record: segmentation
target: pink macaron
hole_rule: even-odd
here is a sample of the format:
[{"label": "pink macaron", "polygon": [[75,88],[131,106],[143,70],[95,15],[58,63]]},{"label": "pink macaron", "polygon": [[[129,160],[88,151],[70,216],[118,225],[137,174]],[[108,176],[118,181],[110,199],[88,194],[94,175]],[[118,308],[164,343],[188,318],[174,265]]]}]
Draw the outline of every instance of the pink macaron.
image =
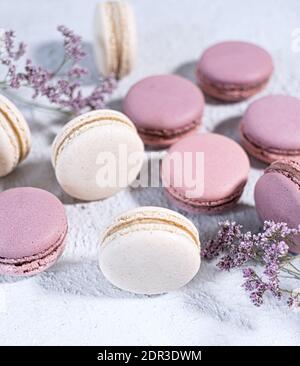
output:
[{"label": "pink macaron", "polygon": [[239,101],[247,98],[261,91],[266,85],[272,73],[273,69],[272,59],[268,52],[262,48],[251,43],[238,41],[229,41],[216,44],[206,50],[202,55],[197,65],[196,74],[198,82],[204,92],[208,95],[224,101]]},{"label": "pink macaron", "polygon": [[55,263],[62,253],[64,248],[67,231],[67,220],[63,204],[52,194],[46,191],[35,188],[26,187],[10,189],[0,193],[0,274],[20,276],[25,275],[30,275],[41,272]]},{"label": "pink macaron", "polygon": [[189,212],[200,213],[215,213],[223,211],[229,208],[237,202],[241,195],[248,178],[250,166],[248,156],[241,147],[234,141],[221,135],[212,133],[198,134],[184,138],[172,146],[168,152],[162,163],[161,175],[166,194],[178,207]]},{"label": "pink macaron", "polygon": [[169,146],[181,138],[193,132],[197,129],[201,122],[204,106],[204,98],[202,93],[197,86],[188,80],[176,75],[159,75],[145,78],[133,85],[126,96],[123,102],[123,111],[135,124],[139,133],[145,144],[156,147],[164,147]]},{"label": "pink macaron", "polygon": [[[282,160],[282,161],[273,162],[266,170],[264,175],[259,179],[255,187],[255,192],[254,194],[257,212],[263,221],[268,220],[276,221],[276,223],[283,222],[287,223],[290,228],[297,228],[300,224],[300,163],[295,161]],[[300,237],[299,235],[294,238],[293,243],[290,244],[290,251],[299,254],[300,252]]]},{"label": "pink macaron", "polygon": [[258,159],[269,163],[277,160],[286,159],[300,160],[300,100],[294,97],[282,95],[269,95],[253,102],[246,111],[241,121],[240,129],[243,145],[250,154]]}]

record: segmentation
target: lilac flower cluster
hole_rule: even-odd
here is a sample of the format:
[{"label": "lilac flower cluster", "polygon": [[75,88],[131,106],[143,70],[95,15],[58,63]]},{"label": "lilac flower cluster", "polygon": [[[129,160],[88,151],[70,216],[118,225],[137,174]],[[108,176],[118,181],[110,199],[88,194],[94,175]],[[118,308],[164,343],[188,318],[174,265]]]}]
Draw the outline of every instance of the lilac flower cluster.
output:
[{"label": "lilac flower cluster", "polygon": [[39,66],[35,66],[31,60],[27,59],[23,70],[18,72],[18,62],[24,55],[26,50],[26,46],[23,42],[15,45],[15,35],[13,31],[5,31],[2,37],[2,44],[0,47],[0,64],[7,66],[7,74],[5,80],[0,83],[3,88],[9,87],[15,89],[25,86],[31,88],[33,92],[32,98],[42,97],[46,97],[48,101],[59,109],[69,111],[74,114],[78,114],[84,111],[104,108],[107,96],[111,94],[116,87],[116,80],[113,76],[106,78],[100,78],[97,86],[88,95],[84,95],[80,87],[82,78],[89,73],[87,69],[78,65],[87,54],[83,49],[81,38],[70,30],[64,26],[59,26],[58,31],[63,35],[64,56],[62,61],[58,68],[54,71],[46,70]]},{"label": "lilac flower cluster", "polygon": [[[285,272],[297,279],[300,279],[300,272],[295,272],[295,270],[300,271],[295,267],[290,269],[292,257],[288,255],[288,243],[292,243],[293,236],[300,234],[300,226],[296,229],[290,229],[286,223],[275,223],[271,221],[265,221],[262,233],[254,234],[250,232],[242,233],[242,225],[227,221],[220,224],[220,228],[215,238],[209,241],[206,246],[202,251],[202,256],[208,259],[212,259],[222,255],[217,265],[221,270],[229,271],[231,269],[243,266],[250,261],[261,264],[264,267],[260,276],[251,268],[243,268],[243,276],[245,281],[242,285],[249,294],[251,300],[256,306],[260,306],[263,302],[263,297],[268,290],[276,299],[281,299],[284,292],[292,293],[291,291],[281,289],[279,276],[281,272]],[[296,295],[291,295],[288,300],[289,305],[295,307],[295,303],[300,306],[300,294]]]},{"label": "lilac flower cluster", "polygon": [[289,297],[287,302],[289,307],[295,309],[299,310],[300,308],[300,294],[299,289],[297,292],[293,291]]}]

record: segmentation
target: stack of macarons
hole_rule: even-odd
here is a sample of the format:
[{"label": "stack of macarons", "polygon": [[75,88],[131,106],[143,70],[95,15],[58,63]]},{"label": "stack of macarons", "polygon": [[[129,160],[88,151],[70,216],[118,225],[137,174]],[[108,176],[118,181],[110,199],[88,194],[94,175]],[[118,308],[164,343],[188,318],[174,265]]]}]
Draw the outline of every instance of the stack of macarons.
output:
[{"label": "stack of macarons", "polygon": [[[235,141],[219,134],[199,132],[203,120],[205,102],[204,94],[226,102],[237,102],[253,96],[265,87],[273,72],[272,58],[264,49],[251,43],[235,41],[217,43],[203,52],[196,67],[197,84],[176,75],[159,75],[149,76],[135,83],[129,90],[123,101],[123,113],[108,109],[92,111],[76,117],[66,124],[57,135],[52,145],[52,163],[58,183],[66,193],[78,200],[91,201],[109,198],[132,183],[140,173],[144,158],[144,144],[155,149],[169,147],[161,163],[161,178],[165,193],[172,203],[181,210],[198,214],[215,214],[228,210],[238,202],[246,185],[250,168],[249,159],[245,151],[258,159],[271,164],[257,183],[255,189],[255,200],[258,213],[263,220],[284,221],[294,228],[300,224],[300,100],[291,96],[271,95],[256,100],[249,105],[240,122],[240,134],[243,148]],[[124,213],[115,219],[102,236],[99,251],[99,265],[105,277],[114,285],[124,290],[142,294],[158,294],[177,289],[186,284],[196,275],[200,266],[200,242],[198,230],[189,219],[175,211],[160,207],[141,207]],[[29,275],[41,272],[53,265],[62,254],[66,244],[68,224],[63,204],[49,192],[32,187],[19,187],[0,193],[0,274]],[[128,74],[134,65],[136,42],[133,11],[125,1],[105,1],[97,7],[95,22],[95,55],[99,71],[105,75],[114,74],[118,80]],[[31,144],[30,130],[21,112],[5,96],[0,96],[0,178],[10,173],[28,156]],[[289,250],[300,254],[300,238],[296,237]],[[124,164],[125,155],[136,157],[131,165]]]}]

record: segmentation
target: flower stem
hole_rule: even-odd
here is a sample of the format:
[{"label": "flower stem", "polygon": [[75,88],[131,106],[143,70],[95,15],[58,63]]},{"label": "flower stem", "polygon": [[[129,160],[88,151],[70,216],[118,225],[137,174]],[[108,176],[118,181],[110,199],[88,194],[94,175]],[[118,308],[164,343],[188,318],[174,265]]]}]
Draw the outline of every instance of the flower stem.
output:
[{"label": "flower stem", "polygon": [[292,294],[292,291],[287,289],[281,288],[279,288],[280,291],[290,294]]},{"label": "flower stem", "polygon": [[52,78],[56,76],[61,70],[63,68],[67,61],[67,58],[65,54],[64,56],[61,63],[60,64],[51,74],[51,76]]},{"label": "flower stem", "polygon": [[283,267],[282,269],[281,267],[281,271],[285,272],[291,275],[292,276],[296,279],[300,280],[300,275],[297,273],[296,273],[293,271]]},{"label": "flower stem", "polygon": [[290,262],[287,264],[292,267],[297,273],[299,273],[300,276],[300,270],[294,265]]},{"label": "flower stem", "polygon": [[6,91],[7,88],[5,85],[5,87],[1,86],[2,84],[1,82],[0,85],[0,90],[1,90],[5,91],[5,93],[12,97],[15,100],[23,104],[29,105],[36,108],[53,112],[61,113],[67,115],[72,115],[72,113],[70,111],[59,108],[53,106],[47,105],[40,103],[28,100],[28,99],[16,94],[11,93]]}]

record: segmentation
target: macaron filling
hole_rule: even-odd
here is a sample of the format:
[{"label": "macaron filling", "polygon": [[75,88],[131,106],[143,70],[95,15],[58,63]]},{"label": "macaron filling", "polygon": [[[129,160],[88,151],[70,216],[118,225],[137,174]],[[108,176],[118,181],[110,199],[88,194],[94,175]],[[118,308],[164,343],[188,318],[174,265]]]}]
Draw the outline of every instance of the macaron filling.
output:
[{"label": "macaron filling", "polygon": [[200,118],[198,121],[194,121],[181,128],[176,129],[172,130],[166,129],[157,130],[159,129],[138,128],[138,132],[146,136],[146,137],[150,139],[151,135],[155,140],[156,137],[171,138],[177,137],[181,135],[184,135],[189,132],[194,130],[200,125],[201,121]]},{"label": "macaron filling", "polygon": [[188,229],[188,227],[180,223],[176,220],[173,221],[169,219],[149,217],[137,218],[128,219],[126,222],[121,222],[115,225],[108,230],[105,235],[102,241],[102,246],[109,241],[109,240],[114,234],[126,231],[128,229],[136,225],[142,230],[147,226],[151,227],[151,229],[155,228],[155,225],[160,225],[158,226],[164,225],[166,230],[168,230],[168,227],[179,229],[189,236],[196,245],[200,246],[199,240],[197,236],[193,231]]},{"label": "macaron filling", "polygon": [[245,133],[245,130],[241,124],[240,129],[243,144],[245,149],[255,156],[269,162],[279,159],[291,157],[291,158],[300,156],[300,149],[285,149],[267,146],[263,146],[263,144],[257,141],[250,136]]},{"label": "macaron filling", "polygon": [[275,162],[268,167],[265,172],[265,174],[273,172],[274,173],[278,173],[282,174],[294,182],[299,188],[300,190],[300,164],[295,161],[289,160],[287,161],[279,161]]},{"label": "macaron filling", "polygon": [[223,84],[224,85],[218,84],[218,85],[213,83],[202,80],[199,81],[199,84],[206,93],[217,98],[220,97],[220,98],[224,97],[233,98],[233,100],[237,100],[247,98],[257,93],[263,89],[267,83],[268,79],[261,83],[253,85],[254,86]]},{"label": "macaron filling", "polygon": [[187,206],[186,207],[201,211],[203,208],[203,211],[217,211],[233,204],[238,201],[242,194],[244,189],[245,183],[233,193],[227,197],[222,199],[216,200],[211,200],[207,201],[199,199],[191,199],[186,197],[173,187],[166,188],[167,193],[171,195],[179,204],[182,203]]},{"label": "macaron filling", "polygon": [[269,162],[279,159],[291,157],[291,158],[300,156],[300,150],[294,149],[289,149],[291,150],[285,149],[275,148],[267,146],[264,146],[245,133],[243,128],[241,125],[240,132],[241,130],[242,141],[245,148],[248,151],[253,155],[266,161]]}]

